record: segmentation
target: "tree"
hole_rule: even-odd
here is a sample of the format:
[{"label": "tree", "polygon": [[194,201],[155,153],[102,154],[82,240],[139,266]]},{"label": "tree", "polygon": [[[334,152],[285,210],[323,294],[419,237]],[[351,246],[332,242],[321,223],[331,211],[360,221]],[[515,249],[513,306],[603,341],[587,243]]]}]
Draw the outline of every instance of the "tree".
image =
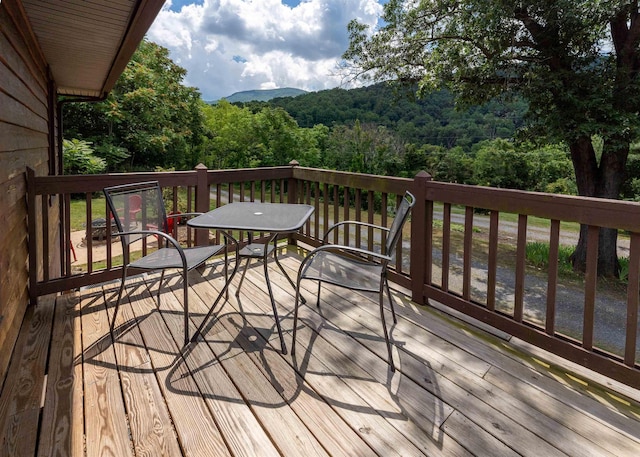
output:
[{"label": "tree", "polygon": [[480,185],[504,188],[518,189],[523,190],[527,188],[529,181],[529,170],[526,162],[525,155],[517,151],[512,143],[501,139],[488,141],[479,144],[477,152],[475,156],[473,168],[475,182]]},{"label": "tree", "polygon": [[172,62],[167,49],[144,39],[106,100],[98,103],[73,103],[64,105],[64,135],[92,141],[98,154],[104,153],[111,167],[118,167],[124,157],[129,157],[129,168],[152,170],[156,166],[183,168],[190,168],[196,165],[199,158],[196,151],[204,136],[200,95],[197,89],[183,85],[186,70]]},{"label": "tree", "polygon": [[374,124],[362,123],[356,120],[353,126],[341,125],[334,126],[328,138],[323,163],[326,168],[351,172],[384,175],[398,175],[402,164],[404,153],[404,147],[391,132],[385,128]]},{"label": "tree", "polygon": [[282,108],[263,107],[241,107],[230,104],[227,100],[222,100],[214,106],[207,106],[203,108],[205,128],[210,132],[210,137],[204,141],[204,161],[210,168],[238,168],[287,165],[290,161],[296,159],[302,166],[320,166],[320,152],[329,130],[324,126],[318,125],[310,129],[300,128],[295,120]]},{"label": "tree", "polygon": [[[640,96],[638,73],[640,69],[640,11],[637,1],[589,0],[540,0],[518,1],[494,0],[390,0],[385,6],[382,27],[372,33],[363,25],[353,21],[349,26],[350,45],[345,54],[345,73],[349,76],[420,84],[420,91],[425,92],[444,84],[456,94],[458,103],[465,105],[481,103],[500,95],[521,95],[529,104],[528,118],[530,134],[544,137],[552,143],[563,142],[569,146],[579,195],[614,199],[619,197],[631,141],[638,137],[640,122],[638,111]],[[602,275],[618,275],[618,265],[616,253],[617,230],[600,229],[598,272]],[[584,226],[573,259],[575,269],[584,270],[586,259],[586,233]],[[603,141],[602,154],[597,156],[592,139],[597,134]]]}]

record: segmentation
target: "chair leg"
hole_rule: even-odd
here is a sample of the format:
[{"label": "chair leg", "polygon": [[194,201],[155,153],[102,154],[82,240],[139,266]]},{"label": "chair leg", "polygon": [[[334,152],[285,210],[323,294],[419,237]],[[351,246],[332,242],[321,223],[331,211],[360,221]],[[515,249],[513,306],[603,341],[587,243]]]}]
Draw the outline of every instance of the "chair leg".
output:
[{"label": "chair leg", "polygon": [[319,308],[320,308],[320,301],[321,285],[322,281],[318,280],[317,300],[316,307]]},{"label": "chair leg", "polygon": [[387,328],[386,323],[384,312],[384,293],[383,289],[384,285],[381,282],[379,293],[379,298],[380,312],[383,330],[384,335],[388,353],[388,361],[391,371],[395,373],[395,366],[393,361],[393,357],[391,345]]},{"label": "chair leg", "polygon": [[240,290],[242,286],[244,279],[250,263],[251,262],[251,258],[247,258],[245,266],[237,288],[235,293],[236,297],[239,297]]},{"label": "chair leg", "polygon": [[297,282],[297,286],[295,290],[296,292],[296,296],[294,308],[293,327],[292,338],[291,355],[294,356],[295,352],[296,340],[297,330],[298,310],[300,302],[300,284],[302,278],[298,277]]},{"label": "chair leg", "polygon": [[160,295],[163,281],[164,277],[165,269],[161,270],[161,275],[159,283],[159,287],[157,295],[158,307],[160,306]]},{"label": "chair leg", "polygon": [[277,310],[277,308],[273,294],[271,283],[269,278],[267,262],[265,260],[264,265],[264,273],[271,303],[277,330],[279,337],[281,345],[281,351],[283,355],[287,353],[287,351],[281,327]]},{"label": "chair leg", "polygon": [[115,327],[115,323],[119,307],[124,289],[125,285],[127,270],[126,264],[123,268],[123,273],[120,286],[115,308],[114,313],[110,327],[110,332],[113,333]]},{"label": "chair leg", "polygon": [[189,313],[188,296],[189,296],[188,271],[186,265],[183,270],[183,283],[184,305],[184,346],[187,346],[189,343]]},{"label": "chair leg", "polygon": [[386,279],[385,277],[385,286],[387,293],[388,298],[390,307],[392,312],[393,320],[394,323],[397,323],[397,320],[395,311],[394,306],[394,302],[391,295],[387,277]]}]

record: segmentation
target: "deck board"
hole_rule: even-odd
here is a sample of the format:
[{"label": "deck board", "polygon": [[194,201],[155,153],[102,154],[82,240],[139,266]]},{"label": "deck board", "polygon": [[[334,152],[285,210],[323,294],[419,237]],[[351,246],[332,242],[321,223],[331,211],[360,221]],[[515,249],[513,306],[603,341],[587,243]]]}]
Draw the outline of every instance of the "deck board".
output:
[{"label": "deck board", "polygon": [[48,400],[44,404],[42,414],[42,426],[39,439],[39,456],[46,457],[53,455],[82,455],[84,444],[83,422],[84,410],[82,386],[82,352],[79,296],[68,294],[58,298],[56,306],[52,341],[57,342],[51,346],[47,384]]},{"label": "deck board", "polygon": [[[586,372],[574,373],[554,357],[522,352],[522,346],[500,339],[434,309],[415,306],[401,291],[394,291],[398,323],[391,328],[397,372],[389,372],[377,303],[361,293],[323,288],[320,310],[314,306],[315,283],[302,284],[309,304],[301,307],[296,355],[282,355],[260,262],[251,264],[238,299],[234,296],[237,277],[227,300],[196,342],[183,349],[182,283],[178,275],[168,275],[157,301],[158,274],[130,278],[112,337],[109,332],[118,281],[46,300],[27,313],[0,398],[2,455],[47,455],[288,456],[554,455],[587,456],[634,456],[640,454],[640,405],[633,399],[582,377]],[[196,329],[224,281],[221,264],[217,261],[190,275],[190,332]],[[269,269],[287,347],[291,348],[294,298],[292,288],[277,268]],[[293,276],[302,258],[296,248],[287,248],[280,257],[286,270]]]},{"label": "deck board", "polygon": [[101,288],[98,287],[86,290],[81,299],[81,313],[83,356],[84,396],[84,407],[86,412],[84,416],[86,455],[111,455],[126,456],[133,455],[132,443],[129,438],[129,430],[122,389],[117,368],[113,341],[109,331],[109,321],[107,316],[105,303]]}]

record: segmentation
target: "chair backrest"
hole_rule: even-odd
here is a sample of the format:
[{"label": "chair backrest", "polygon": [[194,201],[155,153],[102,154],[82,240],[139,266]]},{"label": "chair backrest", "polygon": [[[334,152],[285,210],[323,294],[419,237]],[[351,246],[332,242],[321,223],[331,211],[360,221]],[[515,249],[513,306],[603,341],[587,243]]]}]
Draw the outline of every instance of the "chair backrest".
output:
[{"label": "chair backrest", "polygon": [[[157,181],[139,183],[107,187],[103,189],[108,205],[117,228],[118,232],[146,230],[152,230],[167,231],[167,225],[166,212],[160,186]],[[136,234],[121,236],[123,244],[127,245],[151,235]]]},{"label": "chair backrest", "polygon": [[385,248],[385,254],[392,257],[399,240],[402,236],[402,229],[409,216],[411,209],[415,203],[415,197],[408,190],[403,197],[399,205],[396,210],[396,215],[388,233]]}]

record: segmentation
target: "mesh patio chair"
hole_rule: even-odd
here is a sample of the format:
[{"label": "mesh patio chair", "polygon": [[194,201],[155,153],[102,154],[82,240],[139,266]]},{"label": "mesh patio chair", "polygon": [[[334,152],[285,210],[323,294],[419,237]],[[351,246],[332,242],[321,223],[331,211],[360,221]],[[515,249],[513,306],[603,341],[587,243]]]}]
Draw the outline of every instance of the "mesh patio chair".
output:
[{"label": "mesh patio chair", "polygon": [[[303,259],[297,275],[293,330],[292,355],[295,351],[298,310],[301,301],[300,286],[302,279],[318,280],[317,306],[320,307],[320,298],[321,286],[323,282],[361,292],[377,292],[379,296],[380,313],[384,335],[388,353],[388,361],[391,371],[395,371],[391,347],[384,312],[384,290],[387,293],[394,323],[397,321],[387,278],[387,268],[394,255],[395,249],[402,236],[402,229],[415,203],[415,197],[407,191],[398,207],[394,220],[390,228],[357,221],[344,221],[331,226],[324,235],[323,245],[313,250]],[[373,229],[376,244],[380,246],[381,252],[370,251],[365,249],[336,244],[325,244],[334,230],[341,229],[348,230],[353,226]]]},{"label": "mesh patio chair", "polygon": [[[118,236],[122,244],[123,256],[122,278],[110,331],[113,332],[118,310],[122,297],[128,272],[131,269],[147,271],[162,270],[158,295],[159,300],[165,269],[177,269],[182,271],[184,298],[184,325],[185,345],[189,343],[188,320],[188,272],[204,263],[210,258],[224,249],[225,245],[212,245],[183,248],[176,239],[168,233],[169,225],[160,186],[156,181],[108,187],[103,190],[118,231],[111,235]],[[131,262],[130,245],[151,236],[158,238],[158,249]],[[180,213],[174,217],[191,217],[202,213]],[[131,203],[139,204],[139,210],[132,211]]]}]

